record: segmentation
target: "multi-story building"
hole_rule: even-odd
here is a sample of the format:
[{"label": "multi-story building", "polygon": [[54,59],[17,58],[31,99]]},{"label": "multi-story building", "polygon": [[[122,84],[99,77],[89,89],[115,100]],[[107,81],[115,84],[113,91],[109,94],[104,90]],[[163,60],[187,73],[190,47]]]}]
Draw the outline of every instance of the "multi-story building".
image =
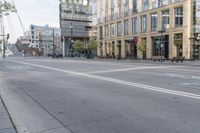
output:
[{"label": "multi-story building", "polygon": [[24,35],[19,37],[19,40],[21,43],[22,44],[25,46],[29,47],[30,45],[30,32],[28,31],[24,33]]},{"label": "multi-story building", "polygon": [[92,0],[92,26],[90,38],[96,39],[97,37],[97,19],[98,21],[97,16],[97,1],[99,0]]},{"label": "multi-story building", "polygon": [[[200,0],[98,0],[98,41],[99,45],[98,50],[98,57],[111,57],[132,58],[139,58],[143,57],[149,59],[151,59],[156,56],[164,56],[167,60],[177,56],[183,56],[188,59],[192,59],[196,58],[200,59],[200,48],[199,44],[200,34],[200,15],[199,17],[200,9]],[[142,43],[145,43],[146,47],[144,54],[138,50],[138,46]]]},{"label": "multi-story building", "polygon": [[92,6],[91,1],[93,0],[60,0],[60,19],[61,35],[63,39],[63,46],[64,50],[63,52],[64,56],[70,56],[70,55],[73,51],[72,43],[77,40],[81,40],[85,42],[87,42],[88,41],[90,36],[90,32],[92,28]]},{"label": "multi-story building", "polygon": [[31,47],[38,48],[39,48],[40,52],[41,50],[44,56],[54,53],[53,52],[53,50],[55,50],[54,52],[59,54],[62,53],[63,50],[61,40],[61,32],[59,28],[49,27],[48,25],[44,26],[42,26],[30,25],[30,35],[31,33],[30,39],[30,43]]}]

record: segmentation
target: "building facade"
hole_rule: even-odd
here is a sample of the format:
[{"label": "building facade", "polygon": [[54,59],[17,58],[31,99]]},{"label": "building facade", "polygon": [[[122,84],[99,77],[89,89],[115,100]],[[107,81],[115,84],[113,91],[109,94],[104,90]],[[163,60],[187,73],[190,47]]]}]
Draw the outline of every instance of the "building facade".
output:
[{"label": "building facade", "polygon": [[[199,13],[200,5],[200,0],[98,0],[97,12],[98,20],[97,24],[98,30],[98,41],[99,45],[98,50],[98,57],[110,57],[115,58],[119,57],[124,58],[142,58],[151,59],[158,56],[162,56],[168,59],[175,57],[180,56],[184,57],[188,59],[200,59],[200,49],[199,44],[200,34],[200,17]],[[145,44],[145,52],[140,52],[137,47],[143,43]]]},{"label": "building facade", "polygon": [[70,56],[73,52],[73,45],[72,45],[74,41],[79,40],[83,41],[86,43],[89,39],[91,33],[92,27],[92,0],[60,0],[60,19],[61,35],[63,39],[63,55],[66,56]]},{"label": "building facade", "polygon": [[60,54],[61,54],[63,50],[62,46],[61,37],[61,32],[59,28],[49,27],[48,25],[44,26],[42,26],[30,25],[30,47],[38,48],[40,52],[41,50],[44,56],[47,56],[49,54],[53,54],[53,49],[55,53]]}]

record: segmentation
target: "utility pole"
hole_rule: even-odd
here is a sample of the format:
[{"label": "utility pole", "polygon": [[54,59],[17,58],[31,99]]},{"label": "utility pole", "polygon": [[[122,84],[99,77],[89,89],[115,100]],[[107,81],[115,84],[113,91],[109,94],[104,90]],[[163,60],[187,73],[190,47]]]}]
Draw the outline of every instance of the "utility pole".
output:
[{"label": "utility pole", "polygon": [[55,56],[54,58],[55,52],[55,43],[54,40],[55,40],[54,37],[55,37],[54,33],[55,35],[54,31],[55,32],[53,28],[53,54],[52,57],[54,60]]}]

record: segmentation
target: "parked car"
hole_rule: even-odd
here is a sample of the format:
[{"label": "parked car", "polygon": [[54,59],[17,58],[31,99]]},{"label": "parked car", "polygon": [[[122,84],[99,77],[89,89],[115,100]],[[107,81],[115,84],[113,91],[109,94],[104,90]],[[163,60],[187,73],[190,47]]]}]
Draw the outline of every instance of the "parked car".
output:
[{"label": "parked car", "polygon": [[61,54],[57,54],[56,57],[59,58],[63,58],[63,55]]}]

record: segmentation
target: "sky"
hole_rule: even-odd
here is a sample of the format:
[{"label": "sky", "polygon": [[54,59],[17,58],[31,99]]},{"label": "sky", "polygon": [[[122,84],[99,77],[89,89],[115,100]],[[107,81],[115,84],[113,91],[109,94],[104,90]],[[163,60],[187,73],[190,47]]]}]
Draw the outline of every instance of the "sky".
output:
[{"label": "sky", "polygon": [[[47,24],[50,26],[57,27],[59,27],[59,0],[14,0],[19,14],[23,24],[26,31],[30,30],[29,29],[30,24],[39,25],[43,26]],[[16,42],[17,38],[21,35],[23,35],[23,31],[21,27],[20,22],[16,14],[14,13],[6,17],[4,17],[4,22],[5,28],[7,33],[10,33],[10,40],[8,40],[12,43]],[[6,0],[8,1],[10,0]]]}]

